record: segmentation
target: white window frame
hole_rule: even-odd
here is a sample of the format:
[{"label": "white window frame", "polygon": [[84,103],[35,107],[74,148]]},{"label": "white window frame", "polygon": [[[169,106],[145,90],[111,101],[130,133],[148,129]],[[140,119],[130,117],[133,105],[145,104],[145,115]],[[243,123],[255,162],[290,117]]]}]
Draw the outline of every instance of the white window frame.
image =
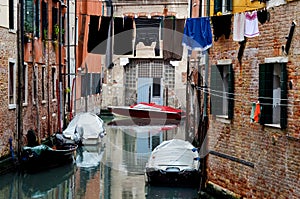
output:
[{"label": "white window frame", "polygon": [[[38,86],[39,88],[38,83],[38,64],[35,64],[33,68],[33,74],[32,72],[33,76],[35,73],[36,79],[36,85],[34,83],[34,75],[32,78],[32,86],[33,84],[32,91],[32,100],[33,104],[36,104],[35,98],[34,91],[36,89],[37,99],[38,97]],[[37,87],[35,88],[34,88],[35,86]]]},{"label": "white window frame", "polygon": [[[51,91],[52,89],[51,95],[52,100],[53,102],[57,100],[56,91],[56,87],[57,87],[56,83],[57,79],[57,68],[56,66],[52,66],[51,69],[51,79],[52,83],[51,81],[52,86]],[[54,80],[52,78],[52,73],[53,69],[55,69]],[[55,96],[53,99],[53,93],[54,91],[54,96]],[[55,89],[53,91],[52,87],[53,88]]]},{"label": "white window frame", "polygon": [[[9,109],[15,109],[16,107],[16,60],[12,58],[9,58],[8,63],[8,99]],[[10,72],[11,74],[10,68],[10,64],[13,64],[13,81],[12,79],[13,83],[13,103],[10,103],[10,86],[11,88],[10,81],[11,83],[10,78]]]},{"label": "white window frame", "polygon": [[27,106],[28,104],[28,64],[26,63],[24,63],[25,70],[23,72],[24,74],[23,75],[25,79],[24,80],[24,94],[23,98],[24,96],[23,106]]},{"label": "white window frame", "polygon": [[45,99],[47,99],[46,95],[47,91],[46,92],[47,88],[46,90],[47,86],[46,87],[47,83],[47,69],[45,65],[42,65],[42,75],[41,73],[42,77],[42,82],[43,80],[42,84],[42,88],[43,87],[41,91],[42,97],[42,103],[44,104],[48,101]]}]

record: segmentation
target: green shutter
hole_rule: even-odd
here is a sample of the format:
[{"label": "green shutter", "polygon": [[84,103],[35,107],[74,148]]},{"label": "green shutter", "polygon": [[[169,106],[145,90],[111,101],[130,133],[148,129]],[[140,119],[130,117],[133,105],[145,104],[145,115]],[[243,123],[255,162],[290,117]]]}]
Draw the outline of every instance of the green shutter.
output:
[{"label": "green shutter", "polygon": [[43,1],[42,2],[42,35],[41,35],[43,40],[47,40],[48,38],[48,4]]},{"label": "green shutter", "polygon": [[35,1],[31,0],[25,0],[25,4],[24,17],[24,31],[27,33],[33,33],[34,29],[34,7],[33,2]]},{"label": "green shutter", "polygon": [[40,37],[40,17],[41,19],[40,14],[40,2],[41,1],[37,0],[35,4],[35,35],[36,37]]},{"label": "green shutter", "polygon": [[280,81],[281,91],[281,100],[280,105],[281,103],[280,112],[280,123],[281,129],[283,129],[287,128],[287,87],[287,73],[286,64],[281,64],[281,77]]},{"label": "green shutter", "polygon": [[233,9],[233,7],[232,0],[227,0],[226,5],[227,12],[228,11],[232,11]]},{"label": "green shutter", "polygon": [[211,107],[210,105],[211,113],[211,114],[216,115],[223,115],[223,82],[221,74],[223,74],[223,68],[221,67],[218,68],[216,65],[212,65],[211,68],[211,74],[210,89]]},{"label": "green shutter", "polygon": [[214,0],[214,14],[218,14],[216,13],[220,11],[221,13],[222,11],[222,0]]},{"label": "green shutter", "polygon": [[228,119],[232,119],[234,114],[234,71],[232,65],[227,66],[229,67],[229,71],[228,88]]},{"label": "green shutter", "polygon": [[260,123],[263,124],[271,124],[272,122],[272,110],[273,98],[272,100],[273,94],[273,71],[274,69],[273,64],[260,64],[259,67],[259,99],[261,106],[261,110]]}]

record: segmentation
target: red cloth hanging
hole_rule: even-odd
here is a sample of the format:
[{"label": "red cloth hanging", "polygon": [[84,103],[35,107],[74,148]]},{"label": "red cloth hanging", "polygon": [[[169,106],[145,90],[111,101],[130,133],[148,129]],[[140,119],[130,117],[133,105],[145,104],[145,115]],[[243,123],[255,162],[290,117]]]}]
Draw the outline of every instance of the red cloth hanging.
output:
[{"label": "red cloth hanging", "polygon": [[254,121],[259,122],[260,114],[260,103],[258,103],[260,102],[256,103],[256,106],[254,114]]}]

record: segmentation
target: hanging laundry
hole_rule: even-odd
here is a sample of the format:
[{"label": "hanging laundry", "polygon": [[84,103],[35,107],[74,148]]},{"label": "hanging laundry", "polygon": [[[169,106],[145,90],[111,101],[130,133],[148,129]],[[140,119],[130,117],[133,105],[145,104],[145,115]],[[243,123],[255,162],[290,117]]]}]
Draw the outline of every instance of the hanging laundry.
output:
[{"label": "hanging laundry", "polygon": [[232,15],[230,14],[231,15],[213,16],[211,18],[213,26],[214,40],[215,41],[216,41],[223,35],[225,35],[225,38],[228,40],[231,32],[231,21]]},{"label": "hanging laundry", "polygon": [[261,111],[260,103],[258,101],[256,104],[254,115],[254,121],[259,122]]},{"label": "hanging laundry", "polygon": [[152,42],[156,42],[155,52],[155,56],[159,56],[160,52],[159,43],[159,29],[161,21],[161,19],[157,19],[139,18],[135,18],[136,32],[136,37],[134,47],[134,56],[136,56],[136,45],[140,42],[141,42],[146,46],[151,46]]},{"label": "hanging laundry", "polygon": [[234,14],[233,33],[233,41],[239,41],[239,42],[244,40],[245,28],[245,14],[243,13],[238,13]]},{"label": "hanging laundry", "polygon": [[190,49],[189,54],[191,50],[197,50],[204,51],[208,49],[212,46],[212,35],[210,22],[210,18],[208,17],[203,17],[199,18],[187,18],[186,23],[184,28],[184,32],[182,40],[182,45],[187,47],[188,51]]},{"label": "hanging laundry", "polygon": [[250,38],[251,37],[255,37],[259,35],[258,23],[257,12],[258,11],[253,11],[251,12],[246,12],[245,15],[245,36]]},{"label": "hanging laundry", "polygon": [[270,20],[270,16],[269,12],[265,9],[261,10],[257,12],[258,21],[262,24],[263,24],[268,21]]},{"label": "hanging laundry", "polygon": [[114,25],[114,54],[119,55],[128,55],[132,54],[132,50],[133,30],[133,18],[131,17],[116,17],[113,19]]},{"label": "hanging laundry", "polygon": [[98,18],[97,20],[97,16],[90,16],[89,34],[88,43],[88,51],[89,53],[98,54],[106,54],[107,43],[108,35],[108,31],[110,26],[111,18],[112,17],[101,16],[100,19],[100,29],[99,26],[99,20]]},{"label": "hanging laundry", "polygon": [[90,52],[98,45],[101,41],[97,35],[98,35],[99,27],[99,22],[100,16],[90,16],[89,31],[88,38],[87,51]]},{"label": "hanging laundry", "polygon": [[163,59],[166,61],[180,61],[182,58],[183,47],[181,43],[182,43],[182,36],[184,28],[185,19],[165,18],[163,22],[164,26],[163,33]]}]

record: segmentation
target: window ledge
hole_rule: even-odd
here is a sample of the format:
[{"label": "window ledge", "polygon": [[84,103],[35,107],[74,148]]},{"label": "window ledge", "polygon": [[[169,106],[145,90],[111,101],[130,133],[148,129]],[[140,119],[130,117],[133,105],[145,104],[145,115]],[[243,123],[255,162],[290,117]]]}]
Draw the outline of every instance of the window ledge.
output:
[{"label": "window ledge", "polygon": [[46,100],[42,100],[42,104],[46,104],[47,101]]},{"label": "window ledge", "polygon": [[264,124],[265,126],[275,128],[281,128],[280,124]]},{"label": "window ledge", "polygon": [[232,122],[230,121],[232,120],[228,119],[228,115],[216,115],[216,120],[223,123],[229,124]]},{"label": "window ledge", "polygon": [[9,109],[15,109],[16,108],[16,104],[9,104]]},{"label": "window ledge", "polygon": [[9,29],[9,33],[13,33],[16,34],[17,33],[16,29]]},{"label": "window ledge", "polygon": [[52,99],[52,102],[56,102],[57,100],[56,99]]},{"label": "window ledge", "polygon": [[271,57],[265,58],[265,63],[287,63],[288,61],[288,57],[284,57],[281,56],[277,57]]},{"label": "window ledge", "polygon": [[22,104],[24,108],[25,107],[29,105],[27,104],[29,103],[25,102]]}]

